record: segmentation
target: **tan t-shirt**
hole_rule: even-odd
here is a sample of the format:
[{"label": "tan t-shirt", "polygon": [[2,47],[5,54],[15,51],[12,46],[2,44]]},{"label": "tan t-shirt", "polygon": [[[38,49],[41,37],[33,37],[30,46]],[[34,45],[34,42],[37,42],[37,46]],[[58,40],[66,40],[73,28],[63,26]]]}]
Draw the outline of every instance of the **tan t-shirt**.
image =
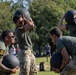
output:
[{"label": "tan t-shirt", "polygon": [[2,41],[0,41],[0,58],[3,58],[3,56],[8,54],[8,50],[9,48],[4,45],[6,44]]}]

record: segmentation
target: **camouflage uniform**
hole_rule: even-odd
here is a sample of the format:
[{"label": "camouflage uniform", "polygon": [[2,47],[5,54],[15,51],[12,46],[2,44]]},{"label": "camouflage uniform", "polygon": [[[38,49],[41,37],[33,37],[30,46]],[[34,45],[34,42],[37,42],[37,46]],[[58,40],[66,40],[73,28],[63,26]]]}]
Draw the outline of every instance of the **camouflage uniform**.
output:
[{"label": "camouflage uniform", "polygon": [[[8,54],[8,50],[9,48],[4,45],[6,44],[2,41],[0,41],[0,63],[2,61],[3,57],[3,56]],[[9,75],[11,74],[6,74],[4,71],[3,73],[1,67],[0,69],[0,75]]]},{"label": "camouflage uniform", "polygon": [[35,57],[33,53],[32,52],[32,44],[31,40],[29,36],[29,32],[27,31],[26,33],[24,29],[25,28],[21,29],[17,28],[15,31],[15,32],[17,39],[20,49],[20,51],[18,53],[18,57],[20,61],[20,75],[37,75],[37,67]]},{"label": "camouflage uniform", "polygon": [[35,58],[32,52],[30,51],[32,50],[20,50],[18,53],[18,57],[20,61],[20,75],[37,75],[37,67]]},{"label": "camouflage uniform", "polygon": [[74,60],[70,60],[70,61],[63,70],[60,75],[76,75],[76,63],[74,63]]}]

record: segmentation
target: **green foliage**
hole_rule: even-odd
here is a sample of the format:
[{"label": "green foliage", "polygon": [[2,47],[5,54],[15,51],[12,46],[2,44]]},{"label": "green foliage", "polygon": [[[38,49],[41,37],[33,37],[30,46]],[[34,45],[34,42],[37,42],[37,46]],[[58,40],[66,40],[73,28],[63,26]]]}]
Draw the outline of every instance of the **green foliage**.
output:
[{"label": "green foliage", "polygon": [[13,30],[14,28],[14,26],[12,20],[12,12],[10,10],[10,3],[8,2],[4,2],[0,3],[0,35],[2,32],[3,31],[7,29],[9,30]]},{"label": "green foliage", "polygon": [[[74,0],[69,0],[71,1],[67,0],[34,0],[34,1],[30,6],[29,13],[30,11],[31,16],[33,19],[35,23],[36,27],[35,32],[37,35],[35,35],[36,38],[35,39],[37,40],[34,41],[38,41],[34,44],[39,44],[39,47],[41,45],[42,47],[45,43],[46,44],[47,41],[49,37],[49,32],[51,29],[52,28],[58,25],[59,20],[60,20],[64,13],[65,13],[69,10],[72,10],[76,8],[76,4],[75,3],[76,1]],[[69,32],[65,31],[63,33],[64,35],[68,35]],[[36,39],[37,37],[39,38],[37,39]]]},{"label": "green foliage", "polygon": [[[76,0],[69,0],[71,1],[67,0],[33,0],[33,2],[34,3],[30,4],[30,0],[26,0],[29,2],[30,6],[29,13],[30,11],[31,16],[33,19],[36,26],[35,29],[30,32],[33,43],[33,45],[39,44],[37,45],[41,47],[40,48],[45,45],[49,37],[49,33],[51,29],[52,28],[56,26],[57,26],[57,25],[63,14],[69,10],[76,9]],[[19,1],[17,3],[13,3],[13,1],[9,2],[5,1],[7,2],[0,2],[0,35],[2,31],[8,29],[13,31],[15,27],[15,25],[12,20],[13,16],[13,15],[17,9],[24,8],[22,4],[21,3],[20,4],[21,0],[17,0]],[[64,35],[68,35],[69,32],[65,31],[63,33]],[[11,7],[10,4],[13,4]]]},{"label": "green foliage", "polygon": [[14,31],[15,27],[15,25],[12,19],[13,19],[13,16],[16,10],[22,8],[21,5],[20,5],[17,3],[13,4],[13,5],[14,6],[10,6],[12,2],[13,3],[13,1],[10,2],[6,1],[4,2],[0,2],[0,36],[1,34],[4,30],[9,30]]},{"label": "green foliage", "polygon": [[38,34],[39,38],[40,39],[36,41],[40,42],[38,43],[42,45],[43,44],[46,42],[47,42],[47,40],[49,37],[48,33],[51,28],[57,25],[60,15],[60,14],[64,13],[60,11],[60,9],[54,1],[50,0],[44,0],[46,1],[42,0],[39,0],[34,2],[30,5],[30,9],[29,9],[31,16],[33,19],[35,23],[36,27],[36,33]]}]

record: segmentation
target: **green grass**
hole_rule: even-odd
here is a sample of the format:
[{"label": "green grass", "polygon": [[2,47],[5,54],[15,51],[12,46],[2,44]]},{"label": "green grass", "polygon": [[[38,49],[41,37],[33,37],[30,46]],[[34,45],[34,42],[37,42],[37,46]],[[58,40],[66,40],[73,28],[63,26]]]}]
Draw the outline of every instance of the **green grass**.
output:
[{"label": "green grass", "polygon": [[[47,66],[45,71],[38,71],[38,75],[60,75],[56,73],[55,73],[52,71],[50,71],[50,57],[47,63],[46,61],[46,57],[38,57],[40,58],[36,58],[37,64],[37,65],[41,64],[39,63],[44,61],[44,64]],[[19,72],[15,73],[17,74],[11,74],[14,75],[19,75]]]}]

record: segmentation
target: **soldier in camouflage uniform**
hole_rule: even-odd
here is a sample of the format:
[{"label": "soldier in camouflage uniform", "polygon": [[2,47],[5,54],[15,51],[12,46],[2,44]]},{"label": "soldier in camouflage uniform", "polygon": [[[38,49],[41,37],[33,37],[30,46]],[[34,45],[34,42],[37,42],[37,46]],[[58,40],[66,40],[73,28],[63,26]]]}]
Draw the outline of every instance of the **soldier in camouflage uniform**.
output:
[{"label": "soldier in camouflage uniform", "polygon": [[35,57],[32,52],[32,44],[31,40],[29,36],[29,31],[34,28],[34,24],[31,18],[30,19],[28,22],[24,16],[23,15],[25,14],[21,14],[19,15],[14,15],[13,20],[17,27],[16,26],[15,32],[17,39],[20,49],[20,51],[18,53],[18,57],[20,61],[20,75],[37,75],[37,68],[36,61]]},{"label": "soldier in camouflage uniform", "polygon": [[0,75],[11,75],[8,73],[15,73],[16,71],[15,67],[14,69],[11,69],[5,66],[1,63],[4,56],[5,55],[9,54],[9,50],[8,45],[10,45],[10,44],[15,42],[14,38],[14,34],[10,31],[6,30],[7,31],[3,31],[1,38],[2,36],[2,41],[0,41]]},{"label": "soldier in camouflage uniform", "polygon": [[59,73],[62,75],[76,75],[76,38],[71,36],[62,36],[62,32],[57,28],[55,28],[51,30],[50,35],[51,38],[53,43],[57,46],[58,51],[62,54],[63,58],[63,59],[60,69],[55,68],[53,67],[54,72]]}]

